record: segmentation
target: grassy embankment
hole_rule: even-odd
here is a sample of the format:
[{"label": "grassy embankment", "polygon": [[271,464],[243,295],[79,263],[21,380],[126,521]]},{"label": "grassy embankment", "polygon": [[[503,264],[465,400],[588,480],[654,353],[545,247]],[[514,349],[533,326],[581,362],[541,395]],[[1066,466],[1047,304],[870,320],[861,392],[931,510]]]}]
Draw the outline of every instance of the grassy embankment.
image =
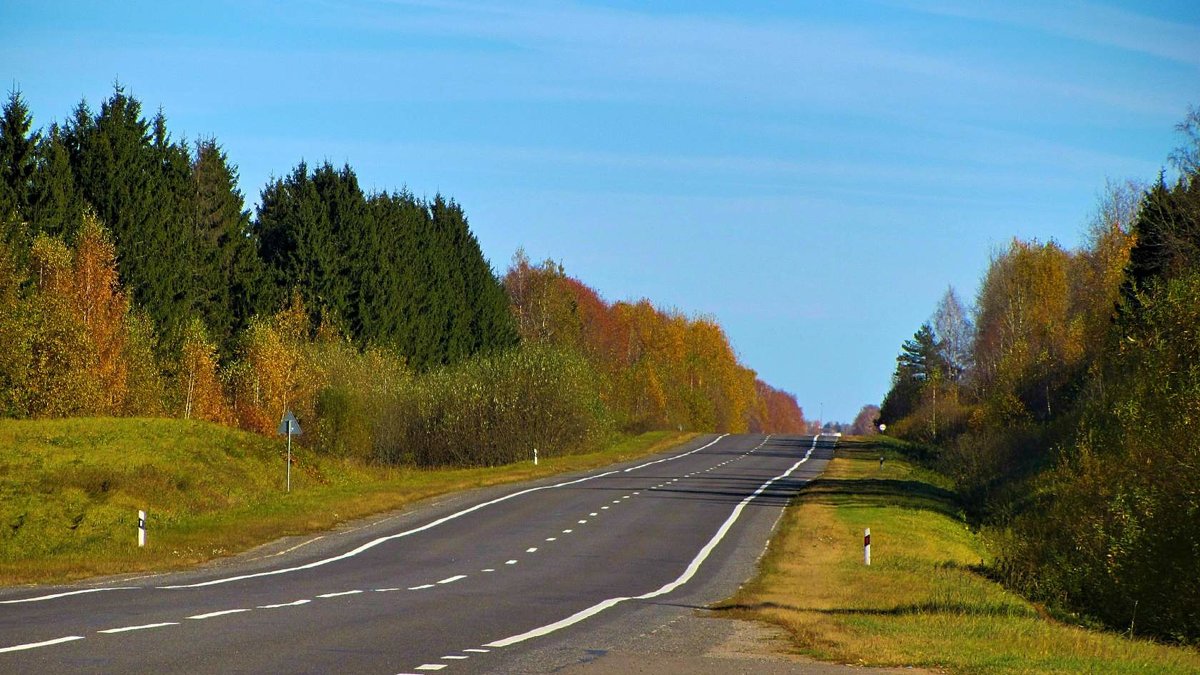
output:
[{"label": "grassy embankment", "polygon": [[[52,582],[103,574],[175,569],[238,552],[279,537],[326,529],[340,522],[396,508],[438,494],[592,468],[664,450],[695,435],[661,431],[620,439],[599,452],[580,455],[542,458],[537,467],[527,462],[492,468],[425,470],[373,466],[315,454],[295,445],[291,494],[284,493],[285,467],[283,441],[200,422],[165,419],[104,419],[27,421],[0,420],[0,585]],[[137,510],[147,509],[148,544],[144,550],[136,546]]]},{"label": "grassy embankment", "polygon": [[[732,615],[769,621],[788,630],[798,651],[825,660],[875,666],[916,666],[960,672],[1200,672],[1200,653],[1067,625],[1048,619],[1038,608],[977,572],[990,561],[982,540],[964,524],[948,479],[907,462],[897,445],[885,439],[881,443],[851,442],[844,445],[822,478],[811,483],[789,508],[763,562],[759,576],[722,607]],[[869,526],[872,534],[872,566],[863,566],[863,532]],[[880,454],[888,458],[881,468]]]}]

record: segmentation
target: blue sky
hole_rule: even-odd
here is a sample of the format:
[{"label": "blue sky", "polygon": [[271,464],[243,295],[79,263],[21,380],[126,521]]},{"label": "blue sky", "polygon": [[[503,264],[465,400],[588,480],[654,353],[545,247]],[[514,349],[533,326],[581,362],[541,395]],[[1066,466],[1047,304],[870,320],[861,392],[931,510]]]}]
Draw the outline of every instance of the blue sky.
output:
[{"label": "blue sky", "polygon": [[949,284],[970,302],[992,252],[1015,236],[1077,245],[1107,180],[1154,179],[1178,140],[1172,128],[1200,98],[1200,4],[1193,2],[944,2],[933,0],[858,2],[682,2],[510,3],[439,1],[123,3],[7,0],[0,7],[0,78],[24,92],[39,126],[65,118],[82,97],[98,105],[118,78],[151,112],[161,106],[175,134],[217,137],[241,171],[241,187],[252,204],[269,176],[286,174],[300,159],[351,163],[365,187],[451,195],[463,204],[488,258],[502,272],[519,245],[535,258],[552,257],[611,300],[648,297],[660,305],[714,316],[724,325],[742,359],[768,382],[796,393],[808,416],[847,420],[886,392],[898,347],[926,319]]}]

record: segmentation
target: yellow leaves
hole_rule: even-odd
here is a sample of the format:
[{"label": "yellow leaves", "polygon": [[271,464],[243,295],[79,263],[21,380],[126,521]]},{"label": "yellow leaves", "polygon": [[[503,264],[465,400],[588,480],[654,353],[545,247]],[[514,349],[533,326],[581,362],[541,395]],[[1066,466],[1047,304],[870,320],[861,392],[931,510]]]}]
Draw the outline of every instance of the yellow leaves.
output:
[{"label": "yellow leaves", "polygon": [[229,416],[217,371],[216,349],[199,319],[193,318],[186,328],[181,352],[179,382],[183,404],[183,418],[188,419],[194,418],[221,423],[228,422]]}]

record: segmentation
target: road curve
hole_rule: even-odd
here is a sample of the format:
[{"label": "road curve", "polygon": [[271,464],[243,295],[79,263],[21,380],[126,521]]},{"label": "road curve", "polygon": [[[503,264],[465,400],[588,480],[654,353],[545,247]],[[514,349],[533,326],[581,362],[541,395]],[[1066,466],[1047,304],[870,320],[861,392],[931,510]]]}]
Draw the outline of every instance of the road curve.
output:
[{"label": "road curve", "polygon": [[[748,576],[783,507],[800,486],[820,473],[832,454],[832,439],[795,436],[706,436],[668,454],[575,475],[469,493],[403,513],[357,531],[337,533],[296,549],[215,568],[100,585],[0,590],[0,672],[255,672],[475,673],[548,671],[564,664],[545,660],[546,646],[579,643],[598,627],[636,621],[646,605],[694,605],[719,599]],[[560,659],[577,658],[565,648]]]}]

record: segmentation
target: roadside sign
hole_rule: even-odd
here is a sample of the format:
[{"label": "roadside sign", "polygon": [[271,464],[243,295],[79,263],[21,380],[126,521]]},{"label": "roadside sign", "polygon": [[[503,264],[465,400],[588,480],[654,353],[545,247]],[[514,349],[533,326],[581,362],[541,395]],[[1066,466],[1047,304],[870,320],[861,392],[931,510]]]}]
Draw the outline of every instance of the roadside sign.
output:
[{"label": "roadside sign", "polygon": [[277,433],[283,435],[287,434],[294,435],[301,435],[302,433],[300,426],[296,418],[292,412],[288,409],[277,430]]}]

